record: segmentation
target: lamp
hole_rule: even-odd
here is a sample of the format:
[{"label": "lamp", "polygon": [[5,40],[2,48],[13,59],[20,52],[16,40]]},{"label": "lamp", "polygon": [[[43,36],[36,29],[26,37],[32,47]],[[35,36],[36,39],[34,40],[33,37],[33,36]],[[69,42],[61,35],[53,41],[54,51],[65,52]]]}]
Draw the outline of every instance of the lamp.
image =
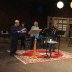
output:
[{"label": "lamp", "polygon": [[60,1],[57,3],[57,7],[60,9],[64,7],[64,3],[61,1]]},{"label": "lamp", "polygon": [[71,1],[70,6],[72,9],[72,3]]}]

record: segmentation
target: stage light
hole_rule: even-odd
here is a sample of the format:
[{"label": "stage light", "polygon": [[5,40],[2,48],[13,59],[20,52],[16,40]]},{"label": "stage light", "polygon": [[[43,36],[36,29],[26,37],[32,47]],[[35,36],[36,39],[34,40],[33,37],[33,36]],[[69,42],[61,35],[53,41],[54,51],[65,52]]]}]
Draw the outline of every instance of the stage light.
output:
[{"label": "stage light", "polygon": [[72,9],[72,3],[71,1],[70,6]]},{"label": "stage light", "polygon": [[61,1],[60,1],[57,3],[57,7],[60,9],[64,7],[64,3]]}]

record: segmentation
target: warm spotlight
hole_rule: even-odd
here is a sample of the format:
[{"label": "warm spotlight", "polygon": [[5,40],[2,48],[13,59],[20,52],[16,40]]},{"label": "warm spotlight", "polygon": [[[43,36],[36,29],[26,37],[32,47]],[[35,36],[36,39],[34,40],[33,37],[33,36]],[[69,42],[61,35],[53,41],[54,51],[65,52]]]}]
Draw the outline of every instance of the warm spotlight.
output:
[{"label": "warm spotlight", "polygon": [[70,6],[72,9],[72,3],[71,1]]},{"label": "warm spotlight", "polygon": [[57,3],[57,7],[60,9],[64,7],[64,3],[61,1],[60,1]]}]

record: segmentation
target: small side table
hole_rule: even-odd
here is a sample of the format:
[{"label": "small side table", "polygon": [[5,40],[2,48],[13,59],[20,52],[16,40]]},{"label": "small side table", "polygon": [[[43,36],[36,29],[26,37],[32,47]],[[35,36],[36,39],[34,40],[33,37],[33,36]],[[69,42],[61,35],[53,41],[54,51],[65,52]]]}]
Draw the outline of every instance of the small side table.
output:
[{"label": "small side table", "polygon": [[10,34],[6,33],[1,33],[2,36],[4,40],[2,41],[5,42],[6,42],[6,37]]},{"label": "small side table", "polygon": [[[59,43],[56,41],[47,41],[47,42],[50,46],[50,56],[51,58],[52,50],[51,52],[52,48],[52,45]],[[59,47],[58,49],[58,54],[59,52]],[[46,51],[46,53],[47,53],[47,52]]]}]

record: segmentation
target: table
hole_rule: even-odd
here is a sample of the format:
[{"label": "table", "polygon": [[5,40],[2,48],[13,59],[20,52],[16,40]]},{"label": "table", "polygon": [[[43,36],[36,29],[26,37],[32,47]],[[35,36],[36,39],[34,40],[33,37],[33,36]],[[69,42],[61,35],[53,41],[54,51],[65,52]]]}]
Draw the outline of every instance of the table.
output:
[{"label": "table", "polygon": [[4,40],[2,41],[5,42],[6,42],[6,38],[10,35],[9,34],[8,32],[5,33],[1,32],[1,38],[2,36]]}]

